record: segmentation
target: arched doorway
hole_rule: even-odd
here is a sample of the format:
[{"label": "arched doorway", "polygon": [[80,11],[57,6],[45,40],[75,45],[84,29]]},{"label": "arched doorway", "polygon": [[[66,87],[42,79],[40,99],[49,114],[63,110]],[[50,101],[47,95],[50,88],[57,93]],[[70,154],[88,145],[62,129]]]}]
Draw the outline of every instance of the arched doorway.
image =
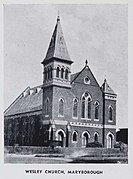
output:
[{"label": "arched doorway", "polygon": [[94,133],[94,141],[97,142],[98,142],[98,135],[99,137],[98,133]]},{"label": "arched doorway", "polygon": [[114,137],[113,134],[109,133],[107,135],[107,148],[113,148],[113,141]]},{"label": "arched doorway", "polygon": [[90,134],[86,131],[85,130],[82,134],[82,147],[86,147],[86,146],[88,143],[90,136]]},{"label": "arched doorway", "polygon": [[65,147],[65,137],[66,137],[65,133],[62,129],[58,129],[60,130],[56,131],[56,140],[61,142],[61,147]]},{"label": "arched doorway", "polygon": [[63,132],[61,130],[58,134],[58,140],[61,141],[61,147],[63,147],[64,137]]}]

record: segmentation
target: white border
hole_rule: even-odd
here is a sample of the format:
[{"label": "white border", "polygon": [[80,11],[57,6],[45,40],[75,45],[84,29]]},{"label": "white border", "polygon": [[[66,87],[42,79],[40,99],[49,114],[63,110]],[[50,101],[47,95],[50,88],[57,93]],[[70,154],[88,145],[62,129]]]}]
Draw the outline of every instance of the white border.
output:
[{"label": "white border", "polygon": [[[130,130],[133,125],[133,121],[132,116],[132,105],[130,105],[132,101],[133,97],[133,92],[132,94],[133,88],[132,78],[133,74],[132,70],[133,68],[133,61],[132,63],[133,55],[133,5],[133,1],[132,0],[126,1],[128,0],[110,0],[112,1],[106,0],[94,0],[96,1],[88,0],[78,0],[80,1],[76,2],[73,0],[63,1],[59,0],[57,1],[51,0],[50,3],[60,3],[69,4],[74,3],[78,4],[83,3],[81,4],[91,3],[89,4],[99,3],[104,4],[102,3],[118,4],[116,3],[124,4],[122,3],[127,4],[128,2],[129,10],[129,19],[128,17],[129,25],[129,82],[129,112],[128,110],[129,116],[129,149],[129,164],[125,165],[117,164],[110,165],[112,164],[105,165],[97,164],[98,165],[92,164],[88,165],[84,164],[80,165],[81,164],[74,165],[70,164],[66,165],[41,165],[37,164],[35,165],[21,165],[17,164],[17,165],[13,164],[11,165],[7,164],[3,164],[3,147],[2,147],[4,143],[3,138],[3,84],[3,62],[4,61],[0,60],[0,84],[1,90],[0,97],[0,101],[2,105],[0,105],[0,109],[1,119],[0,126],[1,128],[0,132],[1,136],[0,141],[1,145],[0,156],[0,177],[4,179],[10,178],[17,179],[25,179],[37,178],[41,179],[48,178],[57,178],[58,176],[58,179],[67,178],[67,175],[64,176],[60,175],[26,175],[24,172],[25,169],[41,169],[43,170],[47,168],[48,169],[60,169],[66,169],[66,168],[70,170],[75,169],[99,169],[104,171],[104,175],[95,176],[93,175],[69,175],[69,178],[76,178],[74,177],[83,178],[98,178],[102,179],[106,178],[110,179],[114,178],[115,179],[119,178],[124,179],[126,178],[131,179],[133,175],[132,173],[133,161],[133,140],[131,140],[131,135],[133,138],[133,130]],[[1,24],[0,29],[0,49],[3,49],[3,4],[40,4],[49,3],[49,1],[43,0],[23,0],[17,1],[19,0],[3,0],[5,1],[1,1],[0,12],[0,20]],[[0,51],[0,59],[3,59],[3,52]]]}]

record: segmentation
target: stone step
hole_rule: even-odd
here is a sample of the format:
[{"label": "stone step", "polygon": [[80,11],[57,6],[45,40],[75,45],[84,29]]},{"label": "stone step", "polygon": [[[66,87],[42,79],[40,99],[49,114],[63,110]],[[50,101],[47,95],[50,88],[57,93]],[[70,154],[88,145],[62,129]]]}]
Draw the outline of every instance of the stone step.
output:
[{"label": "stone step", "polygon": [[94,154],[84,155],[80,157],[126,157],[128,155],[121,153],[119,154],[98,154],[92,155]]},{"label": "stone step", "polygon": [[71,158],[72,160],[73,161],[69,163],[128,163],[128,157],[127,156],[119,157],[96,157],[92,156],[94,157],[88,156],[90,157],[81,157]]},{"label": "stone step", "polygon": [[49,157],[54,158],[52,157],[57,158],[55,157],[60,158],[64,158],[66,156],[63,154],[36,154],[35,157]]}]

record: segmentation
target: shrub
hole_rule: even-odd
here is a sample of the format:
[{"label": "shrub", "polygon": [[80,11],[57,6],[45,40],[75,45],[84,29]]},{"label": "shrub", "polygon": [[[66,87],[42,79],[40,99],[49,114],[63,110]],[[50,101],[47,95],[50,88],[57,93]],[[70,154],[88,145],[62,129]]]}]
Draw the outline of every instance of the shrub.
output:
[{"label": "shrub", "polygon": [[114,144],[114,148],[120,148],[120,146],[119,142],[117,142]]},{"label": "shrub", "polygon": [[89,148],[87,147],[94,148],[102,148],[104,146],[102,144],[96,141],[90,143],[88,143],[86,147]]},{"label": "shrub", "polygon": [[118,142],[116,142],[114,146],[114,148],[119,148],[121,152],[123,152],[127,154],[128,152],[128,145],[120,141]]}]

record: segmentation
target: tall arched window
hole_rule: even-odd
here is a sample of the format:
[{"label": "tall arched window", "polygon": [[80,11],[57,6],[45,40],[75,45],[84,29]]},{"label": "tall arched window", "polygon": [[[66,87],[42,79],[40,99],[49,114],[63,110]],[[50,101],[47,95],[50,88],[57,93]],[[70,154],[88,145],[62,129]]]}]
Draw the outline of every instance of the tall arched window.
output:
[{"label": "tall arched window", "polygon": [[99,103],[97,102],[95,102],[95,119],[99,119]]},{"label": "tall arched window", "polygon": [[65,79],[68,80],[68,69],[66,69],[65,72]]},{"label": "tall arched window", "polygon": [[52,75],[53,71],[52,67],[50,67],[50,68],[50,78],[52,78],[53,74]]},{"label": "tall arched window", "polygon": [[112,121],[112,116],[113,110],[111,106],[109,108],[109,120]]},{"label": "tall arched window", "polygon": [[78,138],[78,133],[75,131],[74,131],[72,136],[72,140],[75,142],[77,142]]},{"label": "tall arched window", "polygon": [[46,71],[46,81],[48,78],[48,68]]},{"label": "tall arched window", "polygon": [[82,103],[81,116],[82,118],[91,119],[91,102],[92,100],[90,94],[87,92],[83,94],[82,99]]},{"label": "tall arched window", "polygon": [[73,104],[73,117],[77,117],[78,116],[77,112],[78,114],[78,100],[76,99],[74,99]]},{"label": "tall arched window", "polygon": [[114,135],[110,132],[109,132],[106,137],[107,141],[107,148],[113,148],[114,140]]},{"label": "tall arched window", "polygon": [[56,77],[58,77],[59,79],[59,74],[60,70],[58,66],[57,68],[56,71]]},{"label": "tall arched window", "polygon": [[47,97],[45,105],[45,115],[49,115],[49,99]]},{"label": "tall arched window", "polygon": [[48,69],[44,68],[44,80],[48,79],[47,78],[47,70]]},{"label": "tall arched window", "polygon": [[98,142],[98,134],[96,132],[94,135],[94,141],[97,142]]},{"label": "tall arched window", "polygon": [[64,69],[62,67],[61,72],[61,77],[63,80],[64,76]]},{"label": "tall arched window", "polygon": [[50,69],[48,67],[48,75],[47,77],[49,80],[50,76]]},{"label": "tall arched window", "polygon": [[85,118],[85,97],[83,95],[82,102],[82,118]]},{"label": "tall arched window", "polygon": [[59,102],[59,115],[62,116],[63,116],[63,111],[64,113],[63,109],[64,111],[64,103],[63,99],[60,99]]},{"label": "tall arched window", "polygon": [[91,98],[89,96],[88,101],[88,117],[90,120],[91,116]]}]

